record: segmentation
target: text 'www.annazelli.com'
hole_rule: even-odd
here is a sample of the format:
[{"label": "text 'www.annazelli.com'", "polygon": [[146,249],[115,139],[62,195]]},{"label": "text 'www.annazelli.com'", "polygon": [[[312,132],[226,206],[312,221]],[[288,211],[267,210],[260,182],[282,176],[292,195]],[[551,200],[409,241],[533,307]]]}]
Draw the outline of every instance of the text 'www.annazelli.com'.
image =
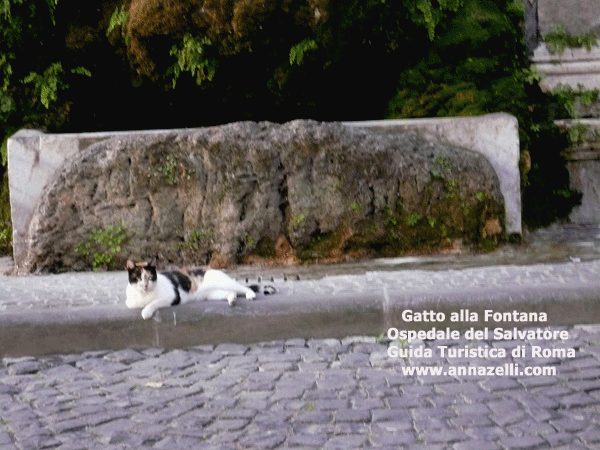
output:
[{"label": "text 'www.annazelli.com'", "polygon": [[506,364],[495,366],[450,366],[446,367],[434,366],[401,366],[398,369],[403,376],[500,376],[552,376],[556,375],[556,367],[550,366],[529,366],[521,367],[516,363],[506,363]]}]

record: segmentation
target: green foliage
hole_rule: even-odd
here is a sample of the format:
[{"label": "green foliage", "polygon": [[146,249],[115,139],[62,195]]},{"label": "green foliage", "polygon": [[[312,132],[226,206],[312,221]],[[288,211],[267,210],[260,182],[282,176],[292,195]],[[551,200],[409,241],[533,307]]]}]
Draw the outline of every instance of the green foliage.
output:
[{"label": "green foliage", "polygon": [[247,233],[245,233],[243,237],[242,241],[245,247],[254,247],[256,243],[255,239],[250,235]]},{"label": "green foliage", "polygon": [[585,138],[588,131],[588,127],[583,124],[579,122],[572,127],[568,130],[568,134],[569,142],[573,145],[579,145],[585,142]]},{"label": "green foliage", "polygon": [[161,163],[155,169],[154,173],[148,175],[149,177],[153,176],[165,182],[170,186],[174,186],[183,181],[189,180],[191,176],[189,172],[191,169],[187,168],[184,164],[176,159],[172,154],[168,154],[161,159]]},{"label": "green foliage", "polygon": [[215,238],[215,232],[211,230],[195,229],[188,232],[184,242],[180,243],[179,248],[187,260],[192,261],[195,265],[202,261],[208,262],[210,251],[213,246]]},{"label": "green foliage", "polygon": [[569,118],[581,118],[580,110],[581,106],[590,106],[595,102],[599,100],[600,90],[596,89],[587,90],[582,84],[578,84],[577,90],[568,85],[560,84],[554,88],[552,92],[559,106],[563,108]]},{"label": "green foliage", "polygon": [[435,29],[444,16],[443,11],[450,11],[457,12],[464,2],[461,0],[438,0],[436,1],[438,8],[435,7],[431,0],[416,0],[416,2],[410,2],[409,7],[413,15],[414,22],[425,26],[428,33],[429,39],[433,41],[435,34]]},{"label": "green foliage", "polygon": [[[49,109],[51,103],[58,100],[58,91],[61,89],[66,89],[70,86],[64,82],[62,78],[64,71],[61,63],[57,62],[52,64],[44,71],[43,75],[33,72],[23,79],[23,83],[27,84],[29,83],[33,84],[35,93],[39,95],[40,101],[45,108]],[[83,67],[78,67],[71,70],[71,73],[83,75],[91,77],[91,73]]]},{"label": "green foliage", "polygon": [[63,72],[62,64],[59,62],[51,64],[44,72],[43,75],[33,72],[23,79],[23,83],[33,83],[36,92],[40,97],[41,103],[48,109],[52,101],[56,101],[58,98],[58,90],[67,87],[60,77]]},{"label": "green foliage", "polygon": [[[112,32],[118,28],[124,29],[129,19],[129,14],[127,9],[125,5],[116,8],[113,13],[110,19],[108,29],[107,27],[106,35],[109,36]],[[128,38],[126,35],[126,43],[128,42]]]},{"label": "green foliage", "polygon": [[586,126],[585,124],[575,121],[568,130],[567,134],[569,142],[571,146],[576,146],[591,142],[596,142],[600,141],[600,130],[592,127]]},{"label": "green foliage", "polygon": [[[559,136],[550,115],[553,98],[542,93],[538,84],[541,78],[540,73],[531,67],[523,49],[521,24],[524,6],[517,0],[464,0],[464,4],[451,19],[440,22],[436,30],[436,37],[421,59],[404,69],[398,78],[396,94],[389,100],[387,117],[392,118],[469,116],[501,111],[515,115],[519,119],[521,150],[530,154],[532,162],[531,172],[523,174],[524,221],[530,226],[541,226],[567,214],[577,197],[562,195],[569,191],[569,181],[564,162],[560,154],[566,144]],[[584,94],[586,102],[594,94]]]},{"label": "green foliage", "polygon": [[295,64],[299,66],[302,64],[303,59],[306,52],[317,49],[318,47],[317,43],[312,39],[307,38],[302,41],[291,48],[289,54],[289,61],[291,66]]},{"label": "green foliage", "polygon": [[[16,110],[16,103],[9,89],[10,83],[10,77],[13,73],[12,68],[7,59],[7,55],[0,55],[0,74],[1,78],[0,95],[0,124],[7,122],[10,117]],[[7,143],[4,139],[0,148],[0,159],[2,167],[7,165]]]},{"label": "green foliage", "polygon": [[213,232],[198,229],[190,231],[188,238],[179,246],[183,250],[188,250],[198,252],[210,246],[213,241],[215,236]]},{"label": "green foliage", "polygon": [[47,0],[43,2],[36,0],[1,0],[0,5],[0,129],[1,155],[0,178],[4,176],[7,161],[6,140],[13,133],[25,127],[47,130],[56,130],[67,121],[70,103],[66,95],[72,83],[73,75],[90,75],[90,72],[82,67],[67,65],[66,61],[71,61],[64,54],[65,36],[56,35],[57,23],[55,19],[59,0]]},{"label": "green foliage", "polygon": [[9,199],[8,180],[5,178],[4,180],[0,180],[0,255],[10,254],[12,247],[12,229],[10,219],[10,208]]},{"label": "green foliage", "polygon": [[566,48],[572,47],[577,48],[583,47],[590,51],[594,47],[598,46],[598,36],[596,32],[592,31],[581,35],[575,36],[570,35],[562,26],[557,26],[553,31],[545,35],[543,39],[547,46],[548,50],[552,53],[562,54]]},{"label": "green foliage", "polygon": [[[526,72],[525,59],[517,57],[521,50],[518,8],[500,8],[497,4],[478,0],[465,0],[464,6],[453,20],[446,23],[438,38],[425,54],[424,58],[412,67],[408,68],[400,75],[397,94],[392,98],[388,106],[388,118],[468,116],[499,110],[509,111],[515,109],[514,104],[524,98],[523,80],[532,74]],[[508,5],[514,4],[509,0]]]},{"label": "green foliage", "polygon": [[12,228],[8,224],[0,222],[0,254],[6,254],[8,249],[10,249],[12,238]]},{"label": "green foliage", "polygon": [[[11,9],[11,3],[14,5],[22,5],[26,2],[23,0],[2,0],[0,3],[0,15],[5,17],[3,18],[10,22],[12,18]],[[54,14],[55,8],[58,3],[58,0],[46,0],[47,7],[52,21],[54,24]]]},{"label": "green foliage", "polygon": [[[397,227],[398,225],[397,213],[393,211],[392,210],[389,206],[386,206],[384,210],[384,217],[383,222],[384,226],[390,228]],[[401,207],[400,210],[401,212]]]},{"label": "green foliage", "polygon": [[114,258],[122,249],[123,243],[127,240],[128,234],[124,225],[112,225],[105,228],[96,228],[90,231],[83,242],[76,246],[75,251],[79,254],[88,258],[93,270],[98,271],[99,269],[108,267],[113,262]]},{"label": "green foliage", "polygon": [[10,55],[0,55],[0,71],[2,79],[1,93],[6,94],[10,85],[10,78],[13,73],[12,67],[8,59],[10,57],[14,57],[14,55],[8,54]]},{"label": "green foliage", "polygon": [[579,93],[579,98],[583,106],[591,106],[592,104],[600,99],[600,89],[594,89],[588,90],[584,89],[580,89],[578,95]]},{"label": "green foliage", "polygon": [[[66,79],[72,73],[55,64],[64,56],[57,57],[65,41],[64,35],[56,38],[54,31],[57,25],[55,18],[58,0],[0,0],[0,167],[0,181],[2,185],[2,195],[0,199],[0,252],[10,251],[10,208],[8,202],[8,186],[6,178],[7,152],[7,140],[9,136],[24,127],[44,129],[52,129],[54,124],[64,123],[66,107],[58,114],[50,108],[60,103],[55,101],[57,94],[65,92],[67,84]],[[46,69],[49,80],[44,79]],[[39,108],[43,101],[45,107]]]},{"label": "green foliage", "polygon": [[477,192],[475,196],[478,201],[481,202],[482,202],[489,199],[488,195],[486,193],[482,192]]},{"label": "green foliage", "polygon": [[421,215],[415,212],[405,217],[405,224],[408,226],[415,226],[422,219]]},{"label": "green foliage", "polygon": [[2,166],[6,166],[8,161],[8,157],[7,140],[4,140],[1,145],[0,148],[0,159]]},{"label": "green foliage", "polygon": [[178,178],[176,172],[177,166],[178,166],[177,162],[173,156],[167,155],[165,164],[157,169],[159,173],[163,175],[167,184],[172,186],[177,184]]},{"label": "green foliage", "polygon": [[[0,0],[0,86],[5,86],[0,95],[0,124],[4,130],[17,130],[24,126],[51,131],[67,131],[199,126],[245,119],[283,121],[299,117],[311,117],[321,120],[357,119],[378,117],[388,94],[389,83],[398,67],[398,56],[413,59],[403,51],[431,38],[448,18],[462,7],[463,0],[352,0],[343,3],[327,2],[316,5],[305,0],[294,0],[285,9],[277,1],[260,6],[253,2],[233,2],[218,0],[204,4],[202,10],[189,10],[189,2],[145,2],[143,8],[131,8],[131,2],[65,3],[54,0]],[[95,73],[90,82],[74,78],[72,67],[86,67]],[[125,36],[126,49],[105,36],[120,32]],[[191,106],[220,104],[219,112],[212,108]],[[359,82],[362,88],[353,95],[347,95]],[[185,71],[191,75],[190,80],[181,78]]]},{"label": "green foliage", "polygon": [[306,218],[305,214],[301,213],[298,213],[300,214],[295,215],[292,220],[289,226],[290,231],[294,232],[295,231],[305,222]]},{"label": "green foliage", "polygon": [[199,87],[205,81],[212,81],[216,73],[219,63],[216,58],[209,56],[212,44],[211,40],[205,37],[198,38],[194,37],[190,34],[186,34],[181,43],[181,47],[175,46],[171,48],[170,55],[177,57],[177,62],[169,69],[168,73],[173,73],[172,83],[174,89],[176,83],[182,72],[189,72],[196,79],[196,83]]},{"label": "green foliage", "polygon": [[537,68],[538,67],[531,65],[533,66],[527,67],[522,69],[522,74],[524,82],[528,84],[535,84],[540,82],[544,76]]}]

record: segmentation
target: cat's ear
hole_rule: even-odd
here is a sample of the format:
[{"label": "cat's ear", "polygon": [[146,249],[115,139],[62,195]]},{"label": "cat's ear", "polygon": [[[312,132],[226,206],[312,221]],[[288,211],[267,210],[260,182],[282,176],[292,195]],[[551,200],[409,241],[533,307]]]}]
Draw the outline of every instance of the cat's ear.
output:
[{"label": "cat's ear", "polygon": [[157,257],[153,257],[148,263],[148,267],[149,266],[156,268],[157,266]]},{"label": "cat's ear", "polygon": [[127,260],[126,267],[127,270],[133,270],[135,267],[135,265],[133,261],[129,260]]}]

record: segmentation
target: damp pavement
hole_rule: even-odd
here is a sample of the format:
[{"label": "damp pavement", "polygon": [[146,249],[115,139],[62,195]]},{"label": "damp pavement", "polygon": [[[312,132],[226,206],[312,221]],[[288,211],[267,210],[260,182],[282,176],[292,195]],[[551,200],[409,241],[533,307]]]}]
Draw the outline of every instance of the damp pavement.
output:
[{"label": "damp pavement", "polygon": [[[238,268],[231,274],[241,281],[260,281],[275,285],[279,292],[230,308],[223,302],[205,302],[162,310],[153,320],[143,321],[138,312],[124,308],[125,273],[73,273],[24,277],[0,276],[0,450],[58,448],[65,449],[170,448],[203,449],[335,448],[444,449],[600,449],[600,228],[562,225],[527,235],[523,244],[483,255],[466,254],[378,260],[366,263],[267,269]],[[420,314],[427,322],[408,322]],[[8,271],[10,261],[2,261]]]}]

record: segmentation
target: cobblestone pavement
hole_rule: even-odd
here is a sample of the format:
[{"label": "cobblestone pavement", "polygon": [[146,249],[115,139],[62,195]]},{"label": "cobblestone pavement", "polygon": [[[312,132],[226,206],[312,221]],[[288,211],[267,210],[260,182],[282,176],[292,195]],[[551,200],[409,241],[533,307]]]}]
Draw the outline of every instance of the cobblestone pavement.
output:
[{"label": "cobblestone pavement", "polygon": [[[3,358],[0,365],[0,449],[115,449],[128,448],[181,449],[296,448],[319,449],[356,449],[360,448],[478,450],[509,449],[600,449],[600,325],[551,329],[567,331],[568,340],[509,340],[455,341],[433,340],[380,344],[372,337],[309,340],[295,339],[250,345],[224,344],[169,351],[158,349],[106,351],[32,358]],[[432,357],[391,357],[387,350],[409,349],[431,348]],[[450,349],[478,348],[487,348],[487,357],[448,356]],[[510,375],[512,364],[518,364],[518,372],[529,366],[557,371],[535,376]],[[481,368],[489,365],[497,374],[448,374],[453,367]],[[408,370],[433,370],[441,368],[442,374],[404,373]],[[522,345],[529,356],[518,358],[511,353]],[[574,354],[552,354],[557,349],[573,349]],[[542,357],[530,353],[538,345],[542,350]],[[506,351],[506,358],[494,352]]]}]

